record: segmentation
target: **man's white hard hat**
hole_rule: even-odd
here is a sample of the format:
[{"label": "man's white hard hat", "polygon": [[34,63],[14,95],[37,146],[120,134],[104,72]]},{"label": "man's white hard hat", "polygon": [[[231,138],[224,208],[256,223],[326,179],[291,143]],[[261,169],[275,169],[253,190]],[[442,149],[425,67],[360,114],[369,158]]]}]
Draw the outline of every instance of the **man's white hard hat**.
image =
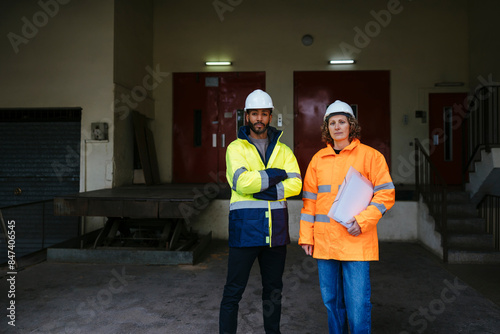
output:
[{"label": "man's white hard hat", "polygon": [[245,102],[245,106],[244,110],[246,111],[250,109],[274,109],[273,103],[271,98],[269,94],[259,89],[257,89],[248,95]]}]

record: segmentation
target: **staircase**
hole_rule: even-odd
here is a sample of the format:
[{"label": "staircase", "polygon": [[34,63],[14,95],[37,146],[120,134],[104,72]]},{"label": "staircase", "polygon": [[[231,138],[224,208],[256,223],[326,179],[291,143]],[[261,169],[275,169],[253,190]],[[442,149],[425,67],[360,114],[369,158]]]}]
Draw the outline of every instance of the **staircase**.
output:
[{"label": "staircase", "polygon": [[475,206],[470,199],[469,193],[465,191],[452,191],[448,193],[447,202],[447,214],[448,218],[447,222],[448,238],[447,236],[448,254],[448,263],[466,263],[489,264],[496,263],[500,264],[500,251],[495,251],[494,239],[493,235],[486,233],[486,223],[484,219],[480,217]]}]

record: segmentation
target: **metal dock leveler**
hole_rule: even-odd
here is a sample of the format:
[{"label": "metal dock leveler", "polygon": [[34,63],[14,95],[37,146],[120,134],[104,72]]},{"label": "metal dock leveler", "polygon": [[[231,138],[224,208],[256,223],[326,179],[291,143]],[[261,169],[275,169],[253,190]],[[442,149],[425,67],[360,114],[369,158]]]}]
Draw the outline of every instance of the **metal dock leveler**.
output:
[{"label": "metal dock leveler", "polygon": [[[135,264],[159,264],[163,265],[180,264],[193,264],[211,241],[211,233],[201,236],[191,230],[188,225],[188,220],[193,217],[186,216],[186,212],[199,212],[199,208],[195,210],[185,210],[196,205],[200,192],[200,185],[186,184],[165,184],[161,185],[137,185],[98,190],[58,197],[54,199],[54,215],[90,217],[108,217],[105,226],[101,229],[86,234],[48,249],[46,258],[51,261]],[[203,200],[209,201],[210,197]]]}]

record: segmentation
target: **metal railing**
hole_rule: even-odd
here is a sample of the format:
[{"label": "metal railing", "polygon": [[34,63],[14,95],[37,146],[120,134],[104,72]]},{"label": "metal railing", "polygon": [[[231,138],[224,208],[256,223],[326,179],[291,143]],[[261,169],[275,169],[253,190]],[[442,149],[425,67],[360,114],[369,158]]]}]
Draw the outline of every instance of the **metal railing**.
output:
[{"label": "metal railing", "polygon": [[490,152],[492,147],[496,147],[500,146],[500,123],[499,100],[499,93],[500,85],[488,85],[479,87],[475,92],[469,104],[467,112],[462,129],[463,144],[463,183],[467,182],[467,175],[474,162],[479,159],[479,155],[482,150]]},{"label": "metal railing", "polygon": [[496,251],[500,251],[500,196],[486,195],[483,199],[478,205],[477,209],[480,216],[482,218],[486,221],[486,233],[493,235],[494,242],[494,246]]},{"label": "metal railing", "polygon": [[415,179],[417,199],[421,196],[425,204],[428,206],[430,215],[434,218],[436,224],[436,228],[441,235],[441,242],[443,250],[443,261],[448,262],[447,227],[447,185],[444,179],[440,174],[432,162],[429,155],[416,137],[415,139]]},{"label": "metal railing", "polygon": [[53,211],[54,204],[52,199],[9,206],[0,208],[0,212],[3,222],[0,222],[0,264],[7,262],[7,258],[8,254],[12,254],[7,251],[7,246],[12,244],[13,241],[9,241],[8,235],[9,227],[14,230],[15,240],[15,256],[18,258],[43,249],[65,240],[66,238],[78,236],[80,232],[80,220],[76,217],[72,217],[54,216]]}]

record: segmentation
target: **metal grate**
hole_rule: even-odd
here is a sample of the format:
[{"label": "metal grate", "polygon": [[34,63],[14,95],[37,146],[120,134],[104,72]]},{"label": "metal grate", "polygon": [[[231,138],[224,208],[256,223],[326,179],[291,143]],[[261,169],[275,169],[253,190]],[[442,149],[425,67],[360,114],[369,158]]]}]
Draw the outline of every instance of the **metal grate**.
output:
[{"label": "metal grate", "polygon": [[41,122],[48,121],[53,122],[62,121],[66,122],[71,121],[81,121],[82,108],[31,108],[27,109],[23,108],[16,108],[14,109],[0,109],[0,122]]}]

